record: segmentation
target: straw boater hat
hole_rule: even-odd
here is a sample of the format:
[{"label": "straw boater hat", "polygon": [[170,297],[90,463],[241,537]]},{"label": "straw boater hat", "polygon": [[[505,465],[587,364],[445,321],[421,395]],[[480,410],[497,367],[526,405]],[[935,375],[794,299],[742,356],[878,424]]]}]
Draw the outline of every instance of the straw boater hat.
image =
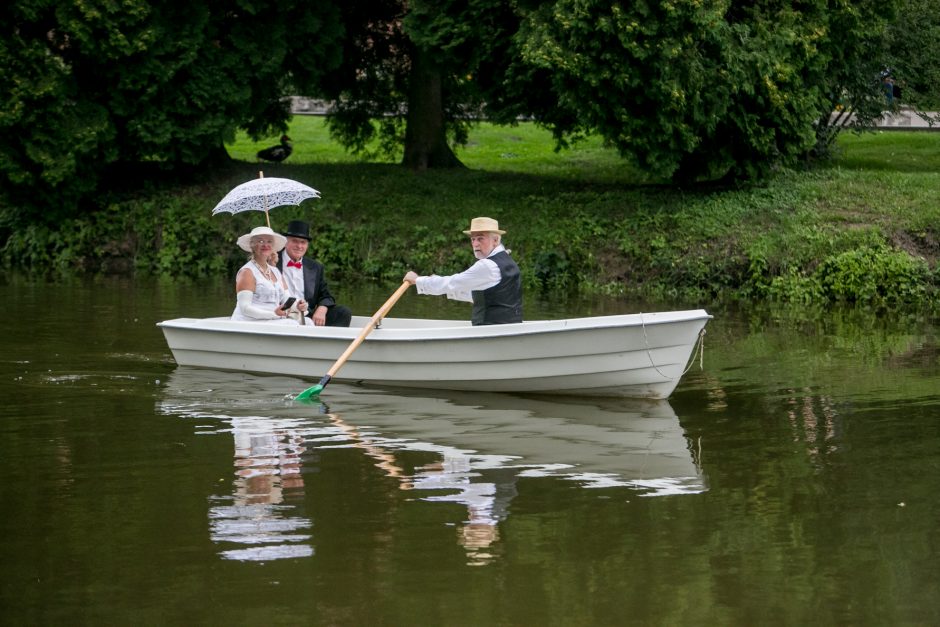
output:
[{"label": "straw boater hat", "polygon": [[286,237],[275,232],[269,227],[262,226],[253,228],[250,233],[246,233],[238,238],[237,243],[240,248],[247,252],[251,252],[250,242],[252,238],[264,235],[272,236],[274,240],[274,248],[276,253],[285,247],[286,241]]},{"label": "straw boater hat", "polygon": [[462,232],[468,235],[474,232],[490,232],[500,234],[505,234],[505,231],[499,229],[498,221],[488,217],[479,217],[472,219],[470,229]]}]

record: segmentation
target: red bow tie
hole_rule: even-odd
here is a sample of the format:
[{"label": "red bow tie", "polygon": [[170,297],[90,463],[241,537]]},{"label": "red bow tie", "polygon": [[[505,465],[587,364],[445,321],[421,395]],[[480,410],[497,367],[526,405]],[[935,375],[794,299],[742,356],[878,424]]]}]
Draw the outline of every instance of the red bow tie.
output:
[{"label": "red bow tie", "polygon": [[302,269],[302,263],[299,261],[288,261],[287,264],[288,267],[292,267],[300,269]]}]

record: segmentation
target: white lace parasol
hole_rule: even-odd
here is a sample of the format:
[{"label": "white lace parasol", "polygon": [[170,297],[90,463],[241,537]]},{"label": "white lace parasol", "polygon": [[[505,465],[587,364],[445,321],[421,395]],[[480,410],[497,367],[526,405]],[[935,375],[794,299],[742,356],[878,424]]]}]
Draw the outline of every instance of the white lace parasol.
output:
[{"label": "white lace parasol", "polygon": [[266,178],[262,176],[257,179],[239,185],[231,190],[218,204],[212,211],[212,216],[221,213],[230,213],[235,214],[244,211],[256,210],[265,212],[270,227],[270,220],[267,214],[269,208],[287,205],[298,205],[303,201],[310,198],[320,198],[319,192],[311,187],[290,179],[280,178]]}]

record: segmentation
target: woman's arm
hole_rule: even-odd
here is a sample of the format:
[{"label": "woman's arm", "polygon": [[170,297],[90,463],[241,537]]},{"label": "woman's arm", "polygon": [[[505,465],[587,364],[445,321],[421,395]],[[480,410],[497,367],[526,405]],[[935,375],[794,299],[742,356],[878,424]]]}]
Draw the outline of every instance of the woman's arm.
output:
[{"label": "woman's arm", "polygon": [[268,310],[257,306],[252,303],[253,292],[248,290],[242,290],[237,293],[237,304],[240,311],[243,315],[247,317],[261,320],[276,319],[281,316],[277,315],[277,310]]},{"label": "woman's arm", "polygon": [[264,309],[253,304],[252,299],[256,283],[253,273],[248,268],[244,268],[236,275],[236,296],[238,309],[246,317],[262,320],[275,319],[279,317],[276,311]]},{"label": "woman's arm", "polygon": [[256,286],[256,282],[253,274],[250,269],[246,267],[241,269],[236,276],[236,293],[246,290],[254,292]]}]

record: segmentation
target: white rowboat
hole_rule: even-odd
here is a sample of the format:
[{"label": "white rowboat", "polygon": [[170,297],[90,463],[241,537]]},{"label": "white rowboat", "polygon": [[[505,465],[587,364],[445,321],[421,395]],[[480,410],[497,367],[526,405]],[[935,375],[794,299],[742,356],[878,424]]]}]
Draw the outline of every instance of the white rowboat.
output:
[{"label": "white rowboat", "polygon": [[[525,322],[501,325],[474,326],[465,321],[387,318],[367,337],[341,369],[333,380],[413,388],[497,392],[510,392],[666,399],[675,389],[711,316],[704,309]],[[320,378],[372,319],[355,316],[349,328],[304,326],[236,321],[225,318],[179,318],[159,323],[178,365]]]}]

